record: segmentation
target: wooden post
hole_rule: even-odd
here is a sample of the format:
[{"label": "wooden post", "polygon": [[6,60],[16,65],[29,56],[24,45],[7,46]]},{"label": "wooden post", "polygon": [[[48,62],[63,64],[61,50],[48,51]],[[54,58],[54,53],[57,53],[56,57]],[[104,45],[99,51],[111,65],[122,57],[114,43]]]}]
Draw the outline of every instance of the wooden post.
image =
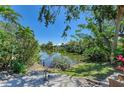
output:
[{"label": "wooden post", "polygon": [[48,74],[47,76],[48,71],[47,67],[44,66],[46,66],[44,60],[42,62],[44,68],[45,68],[43,72],[44,76],[44,81],[48,81]]}]

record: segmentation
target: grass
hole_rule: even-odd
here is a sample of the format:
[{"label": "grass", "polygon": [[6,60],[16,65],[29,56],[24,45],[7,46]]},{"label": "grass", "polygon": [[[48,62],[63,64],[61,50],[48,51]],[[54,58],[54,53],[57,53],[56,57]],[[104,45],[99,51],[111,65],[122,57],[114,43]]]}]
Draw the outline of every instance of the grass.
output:
[{"label": "grass", "polygon": [[100,80],[104,79],[108,76],[115,72],[115,71],[112,66],[108,65],[104,65],[97,63],[81,63],[77,65],[68,70],[59,72],[61,73],[73,76],[80,77],[92,77],[93,79]]}]

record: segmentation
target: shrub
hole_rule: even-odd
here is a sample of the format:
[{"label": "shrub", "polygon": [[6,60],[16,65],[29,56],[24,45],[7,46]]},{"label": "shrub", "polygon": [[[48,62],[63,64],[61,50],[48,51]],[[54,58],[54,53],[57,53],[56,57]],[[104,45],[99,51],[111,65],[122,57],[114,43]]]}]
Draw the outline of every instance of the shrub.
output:
[{"label": "shrub", "polygon": [[20,73],[25,74],[26,72],[26,65],[23,64],[23,63],[16,61],[14,62],[12,62],[11,67],[14,73]]},{"label": "shrub", "polygon": [[84,54],[83,52],[84,59],[85,61],[96,62],[104,62],[108,61],[110,56],[109,52],[108,52],[104,50],[99,47],[93,47],[85,49]]},{"label": "shrub", "polygon": [[[34,64],[34,62],[39,62],[40,58],[40,54],[39,56],[40,50],[39,45],[34,36],[33,30],[32,32],[30,28],[22,28],[20,27],[18,31],[14,32],[4,31],[5,30],[0,30],[0,65],[1,63],[0,68],[0,70],[4,70],[4,69],[9,71],[8,67],[11,68],[12,68],[13,72],[20,73],[26,72],[22,69],[25,69],[25,67],[28,67]],[[11,65],[9,64],[12,63]]]},{"label": "shrub", "polygon": [[59,57],[61,58],[53,58],[52,68],[53,66],[53,68],[57,68],[63,71],[65,71],[65,70],[70,68],[70,64],[68,59],[63,57]]},{"label": "shrub", "polygon": [[[1,30],[0,31],[0,69],[3,69],[1,70],[6,69],[7,71],[9,63],[11,62],[12,56],[12,51],[13,49],[14,51],[13,47],[17,46],[15,44],[15,40],[16,40],[14,36],[9,32]],[[14,53],[14,52],[13,50],[13,55]]]},{"label": "shrub", "polygon": [[124,51],[123,47],[119,46],[114,52],[114,54],[115,56],[120,55],[124,55],[123,49]]}]

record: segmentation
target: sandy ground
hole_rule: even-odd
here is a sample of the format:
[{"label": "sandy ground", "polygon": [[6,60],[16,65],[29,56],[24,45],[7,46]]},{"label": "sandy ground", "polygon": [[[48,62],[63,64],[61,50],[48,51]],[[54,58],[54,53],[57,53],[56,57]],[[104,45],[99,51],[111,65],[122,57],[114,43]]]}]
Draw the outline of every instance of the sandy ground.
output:
[{"label": "sandy ground", "polygon": [[90,82],[83,78],[76,78],[65,75],[55,74],[51,73],[53,74],[48,73],[50,74],[47,74],[48,78],[47,80],[44,80],[44,75],[43,71],[32,71],[27,74],[22,76],[18,75],[10,76],[12,75],[7,76],[7,78],[3,80],[0,80],[0,87],[103,87],[103,85],[101,85]]},{"label": "sandy ground", "polygon": [[55,73],[47,73],[47,80],[44,80],[45,75],[44,74],[43,70],[44,70],[42,66],[37,64],[33,65],[35,66],[30,67],[27,74],[25,75],[21,75],[15,74],[11,75],[7,74],[9,75],[2,75],[0,72],[0,87],[106,87],[107,85],[102,84],[98,84],[91,82],[84,78],[78,78],[65,75],[63,75]]}]

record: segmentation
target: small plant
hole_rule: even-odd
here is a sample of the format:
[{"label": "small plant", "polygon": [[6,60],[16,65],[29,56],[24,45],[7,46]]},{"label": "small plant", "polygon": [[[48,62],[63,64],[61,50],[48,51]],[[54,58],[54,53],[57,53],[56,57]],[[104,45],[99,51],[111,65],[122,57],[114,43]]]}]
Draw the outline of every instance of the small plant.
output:
[{"label": "small plant", "polygon": [[114,51],[114,56],[123,55],[124,55],[123,48],[121,46],[117,46],[119,47]]},{"label": "small plant", "polygon": [[12,69],[14,73],[18,73],[25,74],[26,72],[26,66],[20,62],[16,61],[14,62],[12,62]]}]

